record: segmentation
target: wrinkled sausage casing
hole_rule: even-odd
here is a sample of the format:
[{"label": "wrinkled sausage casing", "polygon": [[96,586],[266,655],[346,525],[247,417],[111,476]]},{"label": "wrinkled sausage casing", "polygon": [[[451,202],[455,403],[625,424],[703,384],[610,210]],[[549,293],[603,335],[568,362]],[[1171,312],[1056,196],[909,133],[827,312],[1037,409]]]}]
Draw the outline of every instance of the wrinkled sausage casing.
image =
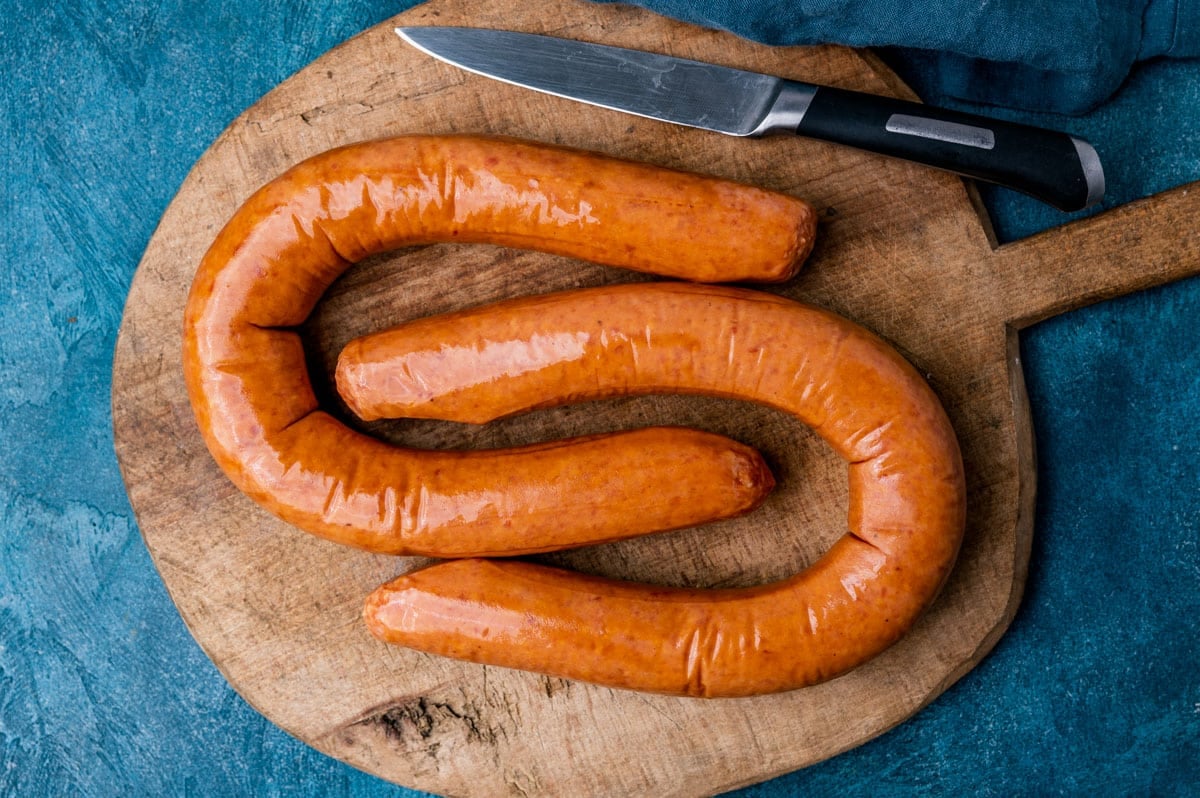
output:
[{"label": "wrinkled sausage casing", "polygon": [[[755,401],[785,411],[810,427],[848,463],[849,493],[848,532],[813,566],[786,580],[747,589],[693,590],[624,583],[519,562],[470,559],[446,562],[407,574],[377,590],[366,602],[365,618],[373,634],[386,641],[448,656],[638,690],[690,696],[741,696],[798,688],[837,676],[880,653],[905,633],[938,593],[957,556],[965,524],[965,477],[956,437],[938,399],[917,372],[887,344],[863,328],[828,312],[768,294],[735,289],[669,283],[604,288],[537,297],[407,325],[353,344],[343,353],[342,376],[370,371],[407,415],[502,415],[546,389],[605,393],[686,392]],[[444,382],[421,386],[437,358],[482,339],[477,365],[486,373],[493,365],[486,353],[520,350],[522,369],[506,373],[504,394],[444,371]],[[546,334],[572,345],[523,348]],[[363,389],[358,403],[383,402]]]},{"label": "wrinkled sausage casing", "polygon": [[411,245],[443,241],[479,242],[522,247],[695,280],[783,280],[792,275],[812,246],[816,215],[800,200],[742,185],[573,151],[495,139],[416,136],[354,145],[312,157],[260,189],[237,210],[200,263],[186,306],[183,357],[187,387],[198,425],[215,460],[238,488],[286,521],[328,539],[379,552],[458,556],[540,551],[682,527],[746,512],[758,504],[774,484],[758,453],[724,437],[684,429],[659,428],[495,451],[445,452],[396,448],[357,433],[317,407],[297,328],[327,288],[351,264],[371,254]]}]

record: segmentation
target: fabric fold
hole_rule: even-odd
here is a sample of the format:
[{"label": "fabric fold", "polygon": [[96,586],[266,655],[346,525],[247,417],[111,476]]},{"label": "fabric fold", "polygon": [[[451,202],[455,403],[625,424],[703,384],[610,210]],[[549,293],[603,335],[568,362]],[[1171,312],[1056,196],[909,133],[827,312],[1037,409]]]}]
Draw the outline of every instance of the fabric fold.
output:
[{"label": "fabric fold", "polygon": [[924,99],[934,101],[947,99],[1057,113],[1082,113],[1095,107],[1118,89],[1136,62],[1158,57],[1191,57],[1200,55],[1200,0],[944,0],[915,4],[898,4],[882,0],[762,0],[753,4],[728,0],[640,0],[639,5],[667,16],[728,31],[770,45],[840,44],[855,47],[885,48],[911,65],[905,76]]}]

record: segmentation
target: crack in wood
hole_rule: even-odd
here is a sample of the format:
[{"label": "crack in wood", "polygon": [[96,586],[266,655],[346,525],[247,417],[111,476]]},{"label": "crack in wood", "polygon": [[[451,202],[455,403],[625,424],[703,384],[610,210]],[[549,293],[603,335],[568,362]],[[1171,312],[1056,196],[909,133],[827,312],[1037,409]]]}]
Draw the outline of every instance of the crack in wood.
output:
[{"label": "crack in wood", "polygon": [[487,723],[476,704],[468,702],[459,707],[445,701],[436,701],[426,697],[420,697],[415,700],[389,707],[353,723],[350,727],[369,727],[382,733],[389,740],[406,744],[416,739],[429,742],[424,747],[429,754],[435,755],[440,744],[437,738],[455,734],[457,730],[465,729],[465,739],[472,742],[495,746],[505,731]]}]

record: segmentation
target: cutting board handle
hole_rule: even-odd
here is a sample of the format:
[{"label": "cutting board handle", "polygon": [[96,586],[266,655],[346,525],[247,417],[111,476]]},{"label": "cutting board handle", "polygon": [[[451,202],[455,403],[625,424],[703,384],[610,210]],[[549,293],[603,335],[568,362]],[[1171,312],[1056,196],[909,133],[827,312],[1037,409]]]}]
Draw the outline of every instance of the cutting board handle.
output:
[{"label": "cutting board handle", "polygon": [[1193,183],[996,248],[993,276],[1001,282],[1000,295],[1004,296],[1011,326],[1020,329],[1059,314],[1094,303],[1200,274],[1200,183]]}]

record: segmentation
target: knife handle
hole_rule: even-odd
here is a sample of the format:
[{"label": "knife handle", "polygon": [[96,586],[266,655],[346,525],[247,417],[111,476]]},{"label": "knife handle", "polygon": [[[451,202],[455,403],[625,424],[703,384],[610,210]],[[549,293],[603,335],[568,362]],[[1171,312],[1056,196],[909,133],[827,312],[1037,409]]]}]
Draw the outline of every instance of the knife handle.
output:
[{"label": "knife handle", "polygon": [[799,83],[796,89],[810,94],[809,102],[795,130],[798,135],[834,142],[935,167],[1023,192],[1064,211],[1077,211],[1097,203],[1104,194],[1104,175],[1098,156],[1090,144],[1068,134],[890,98],[827,87],[813,88]]}]

